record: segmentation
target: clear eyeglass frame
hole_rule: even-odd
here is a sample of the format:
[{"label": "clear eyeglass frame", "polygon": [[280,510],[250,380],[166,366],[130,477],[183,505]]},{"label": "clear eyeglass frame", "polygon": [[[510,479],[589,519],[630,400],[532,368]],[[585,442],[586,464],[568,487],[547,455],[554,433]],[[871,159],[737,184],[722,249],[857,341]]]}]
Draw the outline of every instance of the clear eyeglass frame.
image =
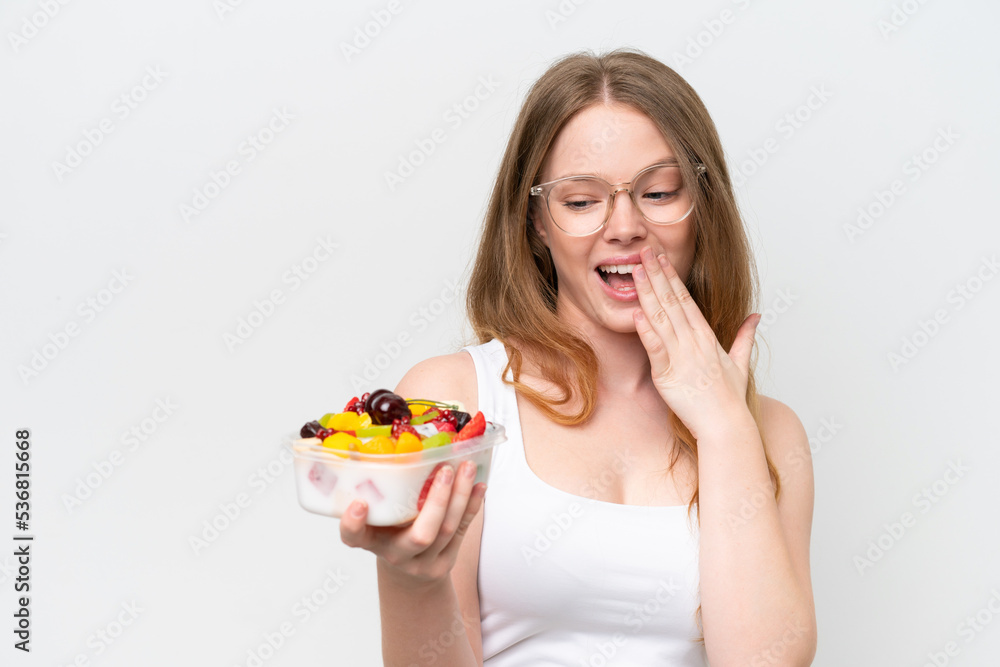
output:
[{"label": "clear eyeglass frame", "polygon": [[[633,192],[630,186],[644,174],[651,170],[663,167],[680,167],[677,162],[666,162],[652,165],[641,170],[628,181],[616,184],[610,184],[604,179],[594,175],[574,175],[565,177],[533,186],[529,190],[530,196],[539,196],[544,198],[546,209],[550,217],[559,229],[568,235],[582,237],[596,233],[606,225],[613,211],[615,198],[618,192],[623,190],[627,192],[633,205],[643,218],[654,225],[667,226],[680,222],[688,217],[694,208],[694,202],[685,214],[676,220],[669,222],[659,222],[649,219],[635,200]],[[559,225],[552,213],[549,203],[549,193],[556,184],[569,180],[579,180],[590,179],[600,181],[608,186],[609,196],[605,212],[605,217],[601,224],[589,232],[579,233],[570,232]],[[708,168],[702,163],[691,163],[697,175],[705,173]]]}]

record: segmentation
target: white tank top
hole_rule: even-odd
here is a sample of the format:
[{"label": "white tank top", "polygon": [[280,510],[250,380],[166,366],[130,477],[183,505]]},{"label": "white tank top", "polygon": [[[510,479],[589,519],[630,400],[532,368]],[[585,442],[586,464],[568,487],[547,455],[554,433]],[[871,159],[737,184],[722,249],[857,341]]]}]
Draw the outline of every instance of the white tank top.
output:
[{"label": "white tank top", "polygon": [[494,448],[485,506],[478,575],[484,667],[558,666],[591,667],[708,666],[704,646],[694,641],[700,633],[694,615],[699,604],[698,533],[694,512],[688,517],[687,506],[638,506],[599,501],[557,489],[538,478],[526,463],[515,391],[499,379],[508,359],[502,342],[495,339],[483,345],[463,347],[475,361],[478,384],[478,406],[488,420],[504,425],[508,440]]}]

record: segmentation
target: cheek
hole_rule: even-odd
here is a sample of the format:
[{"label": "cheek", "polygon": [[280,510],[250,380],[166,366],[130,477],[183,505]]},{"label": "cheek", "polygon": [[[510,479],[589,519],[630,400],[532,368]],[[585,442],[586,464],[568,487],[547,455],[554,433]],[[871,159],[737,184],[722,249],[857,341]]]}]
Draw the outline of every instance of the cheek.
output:
[{"label": "cheek", "polygon": [[674,266],[682,280],[686,281],[693,265],[695,246],[695,233],[692,225],[686,223],[681,229],[680,225],[673,226],[678,228],[665,230],[660,235],[661,242],[666,251],[668,259]]},{"label": "cheek", "polygon": [[571,272],[585,270],[588,265],[588,252],[589,246],[576,242],[571,238],[549,236],[549,248],[558,274],[565,276]]}]

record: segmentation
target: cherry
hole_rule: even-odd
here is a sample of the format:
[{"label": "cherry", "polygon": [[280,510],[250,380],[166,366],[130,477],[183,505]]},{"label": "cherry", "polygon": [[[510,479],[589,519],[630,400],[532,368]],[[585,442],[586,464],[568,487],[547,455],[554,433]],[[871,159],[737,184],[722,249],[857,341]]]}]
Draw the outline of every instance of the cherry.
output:
[{"label": "cherry", "polygon": [[366,405],[366,410],[371,418],[373,424],[380,425],[392,424],[397,419],[409,421],[411,414],[409,407],[402,397],[388,390],[380,390],[375,392],[370,396]]},{"label": "cherry", "polygon": [[311,421],[303,425],[300,431],[300,438],[309,438],[318,437],[317,434],[322,428],[318,421]]},{"label": "cherry", "polygon": [[457,431],[461,431],[468,423],[473,417],[468,413],[463,411],[452,411],[456,421],[455,426]]}]

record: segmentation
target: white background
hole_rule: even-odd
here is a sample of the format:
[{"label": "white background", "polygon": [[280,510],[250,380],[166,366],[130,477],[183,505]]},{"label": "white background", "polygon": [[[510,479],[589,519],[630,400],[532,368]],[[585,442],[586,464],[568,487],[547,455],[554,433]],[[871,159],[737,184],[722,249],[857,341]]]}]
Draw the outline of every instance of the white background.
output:
[{"label": "white background", "polygon": [[[695,3],[597,2],[487,3],[408,2],[354,55],[342,50],[386,4],[247,0],[229,12],[210,0],[151,3],[93,0],[77,2],[5,2],[0,9],[0,309],[4,541],[13,536],[13,441],[16,428],[32,429],[33,653],[23,656],[6,633],[2,653],[20,664],[245,665],[265,636],[288,622],[295,631],[265,665],[381,665],[373,555],[341,545],[337,522],[299,509],[289,467],[262,483],[258,468],[280,468],[279,436],[344,402],[368,366],[367,387],[393,386],[413,363],[471,342],[452,280],[464,285],[500,154],[526,89],[556,58],[576,50],[635,46],[677,68],[699,92],[716,122],[735,174],[759,266],[770,362],[758,370],[764,392],[793,406],[812,439],[817,487],[811,561],[819,628],[818,665],[922,665],[953,640],[959,652],[947,664],[987,666],[1000,651],[1000,621],[986,604],[1000,610],[996,419],[1000,282],[987,262],[1000,251],[996,197],[998,170],[997,5],[986,1],[805,3],[788,0]],[[439,127],[447,138],[392,190],[384,177]],[[240,495],[250,500],[225,530],[199,550],[189,542]],[[240,345],[225,341],[273,289],[282,300]],[[339,569],[343,586],[307,619],[292,609]],[[232,159],[241,169],[195,216],[181,213]],[[285,274],[311,256],[321,237],[339,247],[297,287]],[[251,161],[240,145],[267,127],[276,110],[294,116]],[[457,127],[444,114],[492,77],[496,86]],[[1,548],[4,628],[14,608],[12,547]],[[143,611],[109,646],[95,638],[132,602]],[[850,234],[861,206],[876,212],[897,179],[895,200],[858,233]],[[150,421],[159,399],[177,405],[164,422]],[[67,172],[54,166],[82,145],[83,160]],[[95,146],[86,144],[105,117],[114,129]],[[122,434],[145,425],[145,440],[130,449]],[[907,511],[915,518],[900,536],[889,531]],[[952,483],[944,480],[951,464],[969,469]],[[934,503],[914,499],[937,482]],[[927,169],[914,169],[913,157],[926,153]],[[123,119],[122,94],[135,105]],[[959,626],[978,613],[983,626]],[[783,118],[800,114],[793,133]],[[131,276],[122,290],[114,272]]]}]

